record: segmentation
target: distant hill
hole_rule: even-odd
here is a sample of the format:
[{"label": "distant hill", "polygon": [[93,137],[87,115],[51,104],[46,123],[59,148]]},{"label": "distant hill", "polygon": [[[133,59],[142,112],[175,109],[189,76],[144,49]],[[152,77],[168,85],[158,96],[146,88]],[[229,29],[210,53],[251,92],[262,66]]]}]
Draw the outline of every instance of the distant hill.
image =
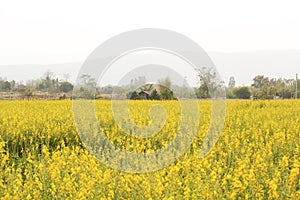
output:
[{"label": "distant hill", "polygon": [[[227,83],[230,76],[232,75],[235,77],[237,85],[250,85],[254,76],[260,74],[262,74],[271,77],[275,77],[294,78],[296,72],[300,73],[300,50],[288,49],[290,50],[270,50],[260,51],[238,52],[229,53],[213,52],[208,52],[208,55],[211,57],[223,79]],[[70,76],[69,80],[73,82],[75,81],[82,63],[80,62],[74,62],[72,63],[67,63],[43,65],[0,65],[0,77],[5,77],[9,80],[15,79],[14,80],[27,82],[27,80],[36,79],[42,76],[48,69],[60,78],[63,79],[65,74],[69,74]],[[156,73],[151,72],[151,77],[162,77],[162,71],[158,70]]]},{"label": "distant hill", "polygon": [[60,77],[58,78],[64,79],[64,74],[69,74],[70,76],[69,81],[75,82],[78,73],[81,66],[81,62],[74,62],[72,63],[51,64],[43,65],[38,65],[34,64],[32,65],[28,64],[24,65],[0,65],[0,77],[4,78],[4,77],[10,80],[22,81],[26,82],[28,80],[37,79],[44,75],[46,71],[50,70],[50,71],[54,73],[54,75]]}]

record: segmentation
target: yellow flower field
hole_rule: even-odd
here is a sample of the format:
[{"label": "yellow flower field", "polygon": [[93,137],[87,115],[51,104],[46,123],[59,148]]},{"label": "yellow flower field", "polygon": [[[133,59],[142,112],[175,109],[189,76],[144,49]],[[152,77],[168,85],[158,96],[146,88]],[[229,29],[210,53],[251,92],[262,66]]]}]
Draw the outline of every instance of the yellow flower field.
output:
[{"label": "yellow flower field", "polygon": [[[88,152],[78,135],[72,110],[72,101],[0,101],[0,166],[0,199],[7,199],[300,199],[300,101],[293,100],[263,101],[227,101],[226,118],[221,136],[212,151],[205,158],[199,158],[199,153],[210,122],[211,101],[199,101],[200,113],[198,134],[187,151],[179,159],[169,166],[157,171],[149,173],[128,173],[113,169],[101,162]],[[96,117],[103,130],[112,143],[125,150],[137,153],[150,153],[167,146],[169,141],[173,138],[177,131],[180,117],[180,109],[177,101],[130,101],[130,116],[139,126],[150,124],[151,119],[148,115],[149,108],[153,105],[160,104],[167,112],[166,122],[157,135],[147,139],[138,139],[129,135],[114,122],[111,107],[111,101],[95,101]]]}]

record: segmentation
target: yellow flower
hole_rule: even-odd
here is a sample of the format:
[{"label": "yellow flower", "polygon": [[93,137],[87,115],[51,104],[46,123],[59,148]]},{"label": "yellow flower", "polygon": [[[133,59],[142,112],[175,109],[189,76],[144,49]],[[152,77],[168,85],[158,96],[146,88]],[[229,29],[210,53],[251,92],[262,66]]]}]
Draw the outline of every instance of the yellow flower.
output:
[{"label": "yellow flower", "polygon": [[[0,198],[7,199],[143,199],[263,199],[269,198],[273,199],[286,198],[299,199],[300,169],[299,155],[300,151],[299,139],[300,129],[299,117],[300,109],[300,101],[293,100],[285,101],[227,101],[227,115],[222,133],[212,150],[205,158],[198,158],[202,147],[208,147],[211,143],[203,143],[203,139],[212,124],[210,124],[212,102],[200,100],[199,104],[200,114],[198,135],[194,138],[190,148],[173,163],[160,170],[150,173],[142,173],[130,174],[108,167],[87,151],[81,139],[88,139],[96,144],[103,138],[97,138],[98,130],[93,128],[89,137],[85,138],[80,138],[77,132],[72,111],[72,101],[0,101],[1,110],[0,115]],[[126,151],[137,153],[152,153],[169,146],[178,131],[185,131],[187,137],[195,127],[190,121],[194,117],[190,115],[185,126],[181,126],[181,110],[177,101],[129,101],[130,120],[120,112],[120,122],[114,118],[111,101],[95,101],[95,114],[102,130],[113,144]],[[168,115],[165,120],[159,115],[155,118],[151,118],[149,109],[156,104],[162,106]],[[143,134],[146,126],[155,133],[150,138],[140,138],[129,134],[138,130],[138,125]],[[145,163],[150,167],[157,164],[162,164],[160,159],[155,163]],[[90,147],[98,153],[100,147],[96,145]],[[166,123],[159,130],[155,130],[162,122]],[[172,158],[173,154],[161,159],[166,160]],[[123,164],[136,165],[140,162],[127,163]],[[84,125],[90,127],[89,122]]]}]

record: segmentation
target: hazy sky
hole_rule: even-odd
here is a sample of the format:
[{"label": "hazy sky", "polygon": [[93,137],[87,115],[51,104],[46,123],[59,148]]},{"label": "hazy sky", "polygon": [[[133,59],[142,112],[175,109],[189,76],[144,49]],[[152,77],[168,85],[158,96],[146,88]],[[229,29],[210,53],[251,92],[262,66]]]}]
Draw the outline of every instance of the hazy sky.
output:
[{"label": "hazy sky", "polygon": [[177,31],[189,37],[195,41],[207,51],[222,52],[235,52],[277,49],[300,49],[300,6],[298,1],[234,1],[230,0],[222,1],[189,1],[159,0],[143,1],[139,0],[117,1],[113,0],[107,1],[62,1],[55,0],[47,1],[29,0],[23,1],[9,0],[5,1],[0,0],[0,65],[31,64],[48,64],[84,61],[87,57],[96,47],[109,38],[120,33],[134,29],[143,28],[162,28]]},{"label": "hazy sky", "polygon": [[0,3],[0,64],[43,64],[81,61],[85,59],[91,51],[108,38],[125,31],[140,28],[163,28],[173,30],[184,34],[194,40],[207,51],[232,52],[254,50],[292,48],[300,49],[300,20],[299,3],[295,1],[233,1],[229,0],[223,1],[188,1],[160,0],[142,1],[138,0],[120,1],[111,0],[106,2],[96,1],[61,1],[55,0],[47,1],[29,0],[25,1],[3,0]]}]

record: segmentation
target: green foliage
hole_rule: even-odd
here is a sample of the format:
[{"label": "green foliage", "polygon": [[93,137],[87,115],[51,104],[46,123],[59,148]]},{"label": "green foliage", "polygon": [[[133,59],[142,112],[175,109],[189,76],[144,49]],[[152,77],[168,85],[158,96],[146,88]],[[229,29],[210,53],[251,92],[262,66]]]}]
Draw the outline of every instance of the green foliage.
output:
[{"label": "green foliage", "polygon": [[173,91],[168,88],[164,87],[160,90],[160,95],[162,100],[171,100],[175,99],[173,92]]},{"label": "green foliage", "polygon": [[93,99],[95,98],[96,90],[96,83],[95,79],[90,76],[92,75],[84,74],[80,77],[80,81],[79,83],[76,87],[73,94],[73,98],[76,99]]},{"label": "green foliage", "polygon": [[203,99],[210,98],[209,90],[207,84],[203,84],[198,88],[197,88],[195,92],[197,97],[200,98],[205,98]]},{"label": "green foliage", "polygon": [[237,87],[239,88],[235,88],[233,91],[233,94],[235,98],[242,99],[250,99],[251,95],[251,93],[248,87]]},{"label": "green foliage", "polygon": [[169,88],[171,88],[172,82],[170,78],[168,77],[158,80],[158,83],[163,86]]},{"label": "green foliage", "polygon": [[11,86],[10,82],[6,81],[2,83],[4,84],[0,85],[2,86],[2,91],[10,91],[11,90]]},{"label": "green foliage", "polygon": [[73,85],[71,83],[67,82],[62,82],[59,88],[61,92],[63,92],[67,93],[73,90]]},{"label": "green foliage", "polygon": [[151,92],[150,97],[150,99],[155,100],[160,100],[160,96],[156,89],[155,89]]},{"label": "green foliage", "polygon": [[293,97],[294,97],[296,81],[292,79],[280,79],[282,78],[276,79],[274,78],[270,79],[267,77],[262,76],[264,75],[258,75],[253,79],[252,90],[252,94],[254,98],[259,99],[274,99],[274,97],[278,97],[282,99],[289,99]]},{"label": "green foliage", "polygon": [[200,83],[200,87],[196,89],[195,93],[198,98],[214,98],[218,96],[222,90],[222,84],[223,82],[218,78],[217,73],[213,68],[208,68],[204,67],[200,70],[198,70],[198,75]]},{"label": "green foliage", "polygon": [[269,81],[269,78],[267,77],[262,76],[264,75],[257,75],[259,76],[255,76],[253,79],[253,83],[252,86],[256,88],[259,88],[260,89],[265,86],[268,85]]}]

